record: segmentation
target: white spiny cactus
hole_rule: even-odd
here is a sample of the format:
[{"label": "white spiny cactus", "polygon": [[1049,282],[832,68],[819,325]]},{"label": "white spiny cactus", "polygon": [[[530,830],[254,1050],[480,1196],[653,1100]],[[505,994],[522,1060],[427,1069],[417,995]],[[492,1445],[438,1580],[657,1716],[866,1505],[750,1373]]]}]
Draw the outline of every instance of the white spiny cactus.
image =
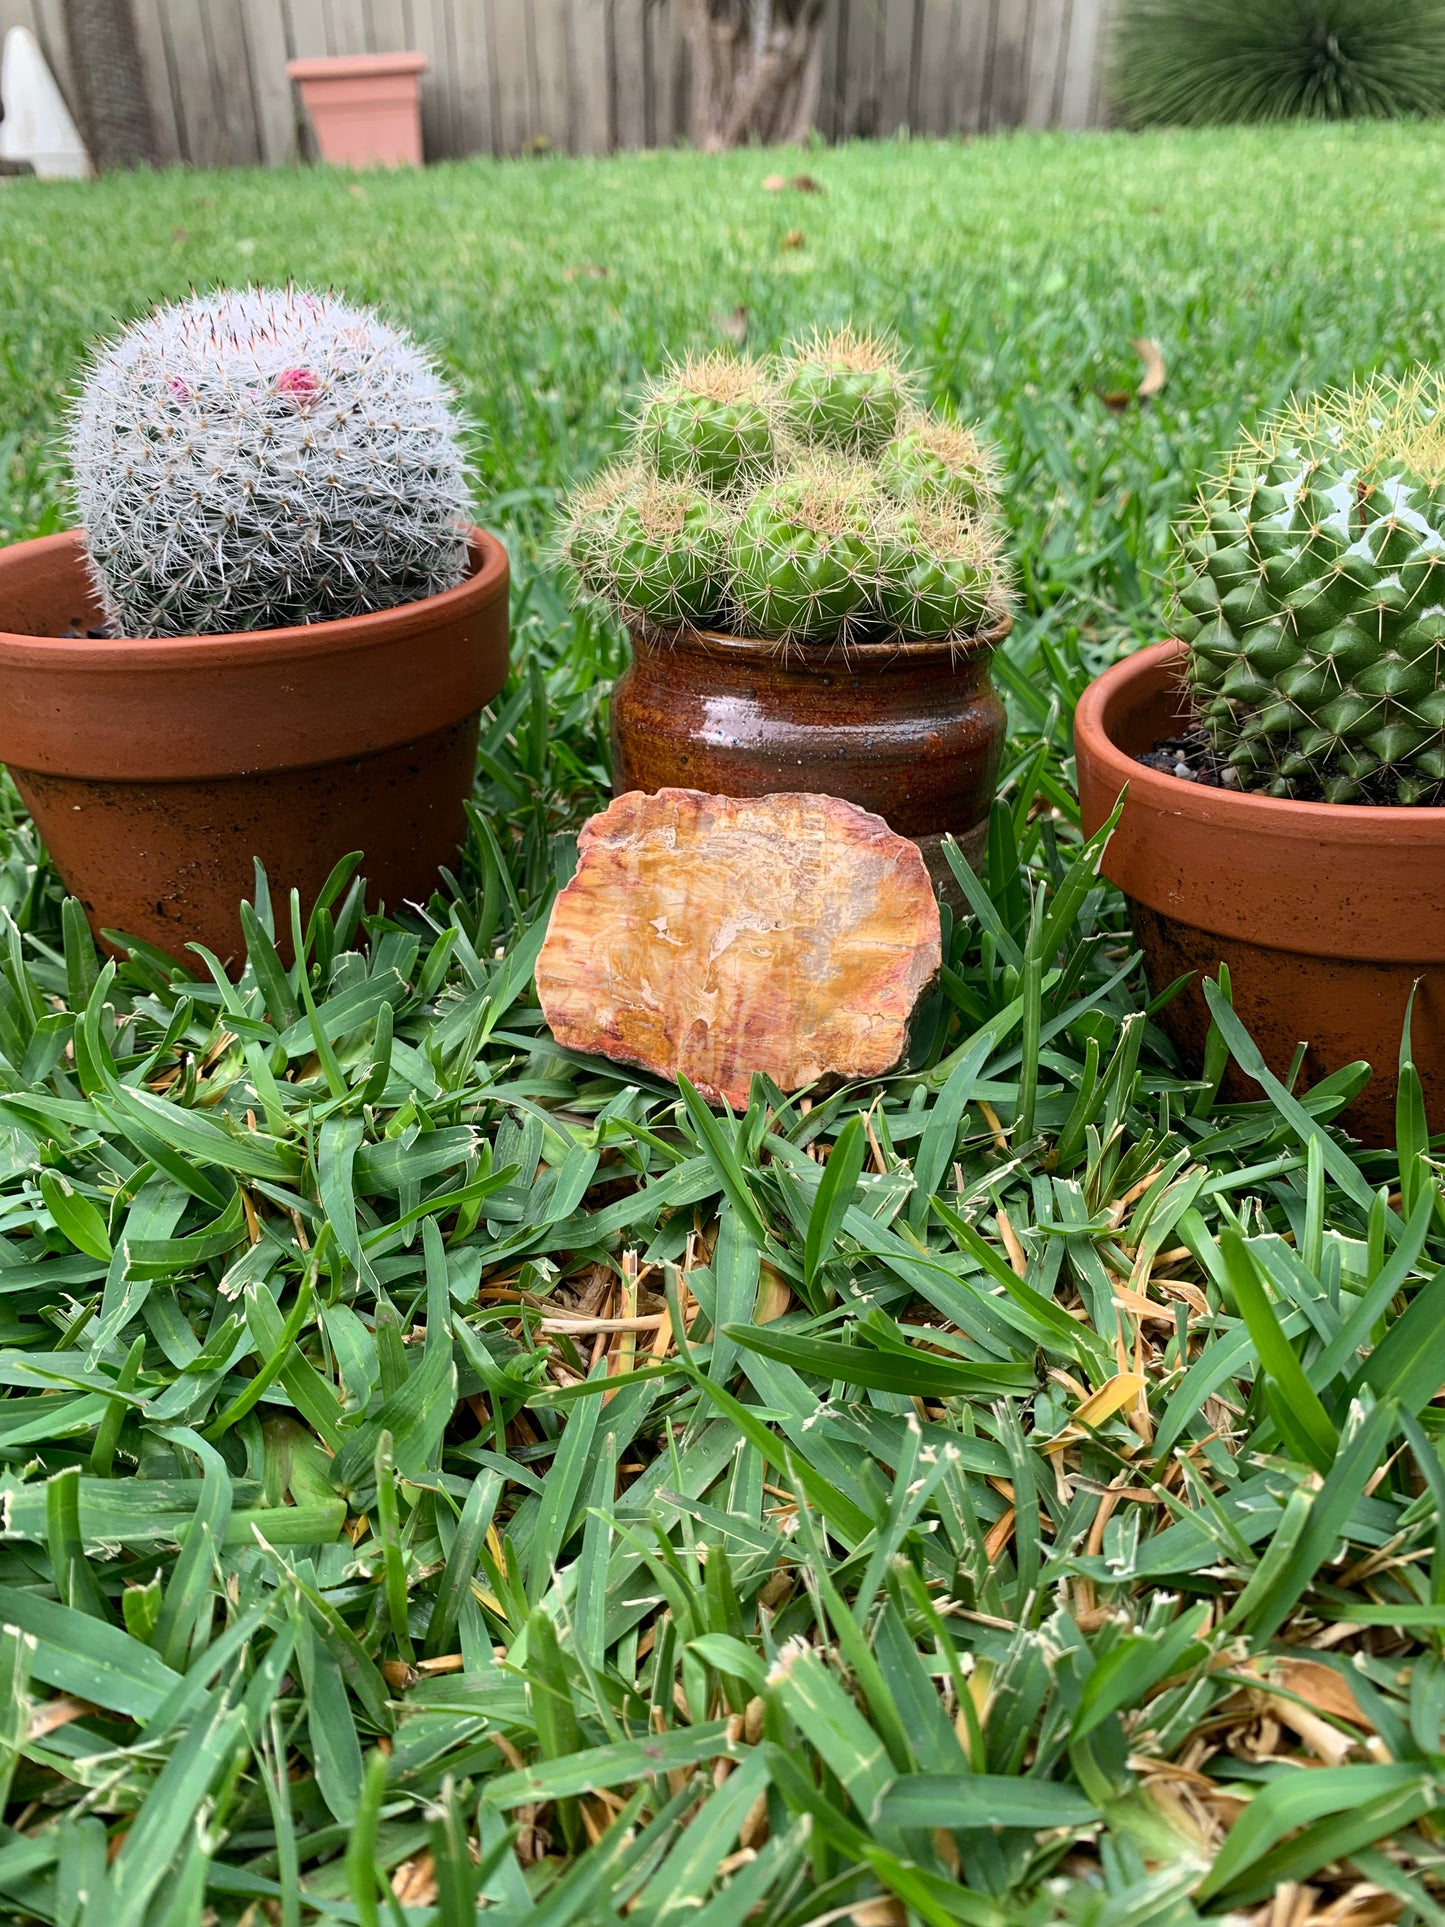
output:
[{"label": "white spiny cactus", "polygon": [[453,587],[466,576],[469,500],[459,423],[435,369],[414,343],[367,311],[315,293],[253,289],[197,296],[137,322],[97,354],[70,417],[70,452],[77,508],[108,629],[120,637],[157,637],[287,627],[394,607]]}]

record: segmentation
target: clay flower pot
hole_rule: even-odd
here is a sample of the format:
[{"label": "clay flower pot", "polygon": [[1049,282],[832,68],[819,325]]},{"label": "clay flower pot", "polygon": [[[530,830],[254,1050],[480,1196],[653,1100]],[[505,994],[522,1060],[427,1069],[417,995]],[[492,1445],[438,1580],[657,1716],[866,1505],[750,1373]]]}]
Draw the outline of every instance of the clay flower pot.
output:
[{"label": "clay flower pot", "polygon": [[419,81],[428,59],[418,51],[295,59],[287,63],[287,75],[298,82],[304,108],[311,121],[321,161],[358,168],[422,164]]},{"label": "clay flower pot", "polygon": [[275,892],[297,886],[309,906],[338,857],[361,848],[372,897],[393,906],[428,895],[464,836],[482,706],[498,692],[507,670],[509,569],[506,552],[492,536],[472,532],[473,574],[454,590],[391,610],[284,630],[163,640],[83,639],[98,620],[78,532],[27,542],[0,551],[0,752],[68,888],[82,901],[93,930],[118,929],[184,959],[186,942],[199,940],[227,960],[239,955],[238,905],[254,889],[253,857],[260,857]]},{"label": "clay flower pot", "polygon": [[682,787],[739,798],[794,791],[834,795],[883,817],[893,830],[918,842],[936,881],[947,876],[938,845],[951,832],[974,863],[982,856],[1006,727],[1006,711],[989,678],[989,659],[1012,625],[1007,617],[969,646],[941,642],[877,642],[783,651],[777,643],[700,629],[662,635],[634,627],[632,664],[614,689],[611,710],[614,788],[619,792]]},{"label": "clay flower pot", "polygon": [[1104,857],[1103,872],[1125,892],[1153,993],[1191,970],[1197,977],[1159,1016],[1191,1069],[1200,1068],[1209,1019],[1198,979],[1228,964],[1235,1007],[1275,1074],[1286,1075],[1299,1042],[1308,1043],[1303,1084],[1358,1059],[1369,1061],[1376,1075],[1341,1120],[1369,1145],[1393,1144],[1395,1087],[1401,1031],[1411,990],[1418,980],[1411,1041],[1433,1130],[1445,1129],[1445,809],[1306,803],[1201,786],[1139,765],[1133,757],[1174,734],[1190,713],[1181,675],[1185,646],[1169,641],[1122,660],[1088,687],[1075,714],[1075,740],[1082,825],[1090,835],[1105,821],[1127,783],[1128,800]]}]

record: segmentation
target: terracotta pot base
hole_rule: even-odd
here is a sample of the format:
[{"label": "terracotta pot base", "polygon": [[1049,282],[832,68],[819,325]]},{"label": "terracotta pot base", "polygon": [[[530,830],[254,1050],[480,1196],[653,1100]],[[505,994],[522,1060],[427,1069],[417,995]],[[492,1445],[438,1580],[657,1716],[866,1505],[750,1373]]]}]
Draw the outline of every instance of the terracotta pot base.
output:
[{"label": "terracotta pot base", "polygon": [[308,909],[338,858],[359,848],[372,904],[426,899],[465,835],[481,708],[499,690],[508,666],[508,564],[501,544],[477,532],[469,580],[441,596],[350,620],[247,635],[138,640],[66,636],[96,620],[78,536],[51,537],[0,552],[0,752],[68,889],[82,901],[93,929],[125,932],[188,962],[185,945],[196,940],[236,967],[242,958],[238,905],[254,891],[254,858],[266,868],[282,943],[289,944],[285,900],[294,886]]},{"label": "terracotta pot base", "polygon": [[[290,954],[285,893],[295,886],[305,907],[314,902],[339,855],[363,845],[368,901],[397,908],[425,882],[427,895],[441,864],[451,861],[466,831],[463,799],[471,792],[480,720],[475,714],[417,741],[372,756],[270,775],[263,783],[248,777],[176,784],[97,783],[11,768],[11,773],[58,869],[99,934],[121,899],[134,906],[122,930],[183,958],[188,941],[202,941],[233,968],[242,961],[238,905],[254,893],[253,853],[273,852],[268,878],[277,906],[278,942]],[[197,918],[199,902],[219,906],[215,923]]]},{"label": "terracotta pot base", "polygon": [[[1118,663],[1084,693],[1075,724],[1081,820],[1090,835],[1104,822],[1127,784],[1128,800],[1103,862],[1104,874],[1124,890],[1153,995],[1192,971],[1192,982],[1160,1012],[1159,1020],[1193,1074],[1201,1068],[1209,1018],[1199,980],[1229,966],[1234,1007],[1275,1075],[1286,1076],[1300,1042],[1306,1045],[1302,1087],[1359,1059],[1375,1067],[1369,1084],[1340,1120],[1368,1145],[1392,1145],[1401,1028],[1415,984],[1412,1044],[1433,1131],[1445,1130],[1445,810],[1293,802],[1196,785],[1139,764],[1134,757],[1178,732],[1188,708],[1180,683],[1182,645],[1164,643]],[[1226,1096],[1256,1096],[1259,1092],[1231,1066]]]},{"label": "terracotta pot base", "polygon": [[613,784],[617,791],[687,788],[736,797],[801,792],[836,796],[882,816],[893,830],[918,842],[935,882],[952,887],[952,874],[941,854],[943,836],[953,834],[975,866],[982,858],[1006,728],[1006,712],[988,676],[992,649],[1009,633],[1007,620],[972,645],[866,643],[847,650],[781,652],[776,644],[714,631],[690,631],[664,638],[633,630],[633,663],[614,689],[612,711]]},{"label": "terracotta pot base", "polygon": [[[1370,1084],[1343,1116],[1346,1127],[1372,1145],[1393,1144],[1398,1052],[1405,1013],[1416,972],[1412,967],[1346,959],[1310,959],[1237,940],[1224,940],[1129,900],[1130,919],[1144,952],[1151,991],[1163,989],[1190,970],[1197,975],[1159,1016],[1159,1021],[1191,1067],[1201,1066],[1210,1021],[1199,979],[1217,976],[1221,960],[1229,967],[1233,1005],[1276,1075],[1285,1075],[1300,1042],[1307,1046],[1297,1088],[1304,1089],[1344,1066],[1362,1059],[1378,1068]],[[1425,1090],[1427,1113],[1435,1129],[1445,1128],[1445,971],[1422,965],[1412,1016],[1412,1047]],[[1230,1061],[1222,1093],[1230,1101],[1260,1098],[1264,1093]]]}]

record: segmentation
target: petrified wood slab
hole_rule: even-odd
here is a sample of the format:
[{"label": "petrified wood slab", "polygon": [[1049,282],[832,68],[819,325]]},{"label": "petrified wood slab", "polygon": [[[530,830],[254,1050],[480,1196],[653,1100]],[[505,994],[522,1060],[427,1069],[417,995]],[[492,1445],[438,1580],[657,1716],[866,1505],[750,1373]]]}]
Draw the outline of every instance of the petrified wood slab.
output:
[{"label": "petrified wood slab", "polygon": [[891,831],[881,817],[833,797],[799,793],[738,800],[680,788],[626,793],[586,824],[579,839],[580,867],[556,902],[536,973],[543,1011],[560,1044],[675,1078],[684,1073],[708,1099],[746,1105],[752,1072],[766,1072],[786,1092],[829,1079],[869,1077],[890,1071],[904,1054],[910,1016],[941,963],[939,913],[922,858],[915,844]]}]

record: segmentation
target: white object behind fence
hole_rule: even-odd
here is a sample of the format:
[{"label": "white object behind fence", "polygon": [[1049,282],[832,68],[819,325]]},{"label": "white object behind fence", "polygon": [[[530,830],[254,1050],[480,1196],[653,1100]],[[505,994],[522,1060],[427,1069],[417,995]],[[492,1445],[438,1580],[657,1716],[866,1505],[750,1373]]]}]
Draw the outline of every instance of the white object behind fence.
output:
[{"label": "white object behind fence", "polygon": [[30,163],[39,177],[84,178],[91,174],[89,155],[33,34],[25,27],[12,27],[6,36],[0,62],[0,103],[4,113],[0,123],[0,159]]}]

